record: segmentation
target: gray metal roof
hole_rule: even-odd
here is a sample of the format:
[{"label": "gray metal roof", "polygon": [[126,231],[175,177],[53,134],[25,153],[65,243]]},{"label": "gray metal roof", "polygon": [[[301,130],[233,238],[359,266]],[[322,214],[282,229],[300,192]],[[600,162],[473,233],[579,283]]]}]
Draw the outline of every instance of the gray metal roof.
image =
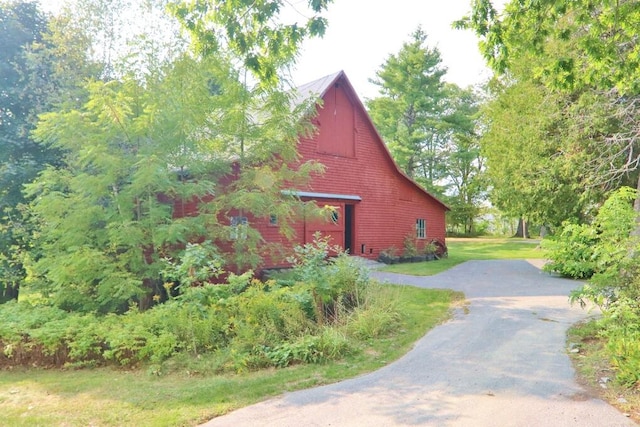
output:
[{"label": "gray metal roof", "polygon": [[304,84],[296,89],[295,105],[300,105],[314,97],[318,98],[322,97],[334,82],[343,77],[348,86],[348,90],[353,96],[353,102],[358,105],[370,124],[372,130],[378,138],[386,156],[390,161],[397,172],[405,179],[429,197],[433,199],[447,210],[451,209],[434,195],[429,192],[402,171],[394,160],[389,150],[375,126],[364,105],[355,92],[343,70],[338,72],[328,75],[314,81]]},{"label": "gray metal roof", "polygon": [[330,88],[331,84],[337,80],[344,72],[339,70],[338,72],[328,75],[308,83],[302,85],[296,88],[296,97],[294,103],[295,105],[299,105],[313,97],[322,97],[326,91]]}]

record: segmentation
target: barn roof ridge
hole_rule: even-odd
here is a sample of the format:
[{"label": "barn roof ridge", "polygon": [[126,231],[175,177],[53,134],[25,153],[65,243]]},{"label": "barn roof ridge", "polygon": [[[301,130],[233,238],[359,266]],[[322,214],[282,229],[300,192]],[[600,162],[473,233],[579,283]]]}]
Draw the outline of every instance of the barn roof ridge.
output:
[{"label": "barn roof ridge", "polygon": [[388,148],[361,100],[348,78],[343,70],[327,75],[313,81],[304,84],[296,88],[297,95],[296,104],[302,103],[313,96],[322,97],[332,85],[342,78],[345,82],[350,96],[364,114],[375,134],[379,140],[386,155],[395,169],[399,174],[422,192],[443,206],[447,210],[451,210],[448,206],[436,196],[428,191],[403,171],[400,168],[393,158]]}]

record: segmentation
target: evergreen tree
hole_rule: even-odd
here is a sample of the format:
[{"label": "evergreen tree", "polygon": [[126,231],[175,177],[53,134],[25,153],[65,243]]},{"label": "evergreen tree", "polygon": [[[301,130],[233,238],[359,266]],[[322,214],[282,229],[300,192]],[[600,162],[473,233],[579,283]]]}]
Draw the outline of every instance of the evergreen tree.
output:
[{"label": "evergreen tree", "polygon": [[441,193],[437,181],[442,178],[445,172],[442,166],[441,154],[446,132],[442,118],[445,110],[445,84],[443,80],[446,70],[442,65],[442,60],[438,49],[427,46],[427,34],[419,27],[412,35],[410,43],[404,43],[398,54],[391,54],[377,72],[377,78],[371,81],[380,89],[380,97],[370,100],[366,104],[373,121],[399,166],[408,176],[417,180],[429,190]]}]

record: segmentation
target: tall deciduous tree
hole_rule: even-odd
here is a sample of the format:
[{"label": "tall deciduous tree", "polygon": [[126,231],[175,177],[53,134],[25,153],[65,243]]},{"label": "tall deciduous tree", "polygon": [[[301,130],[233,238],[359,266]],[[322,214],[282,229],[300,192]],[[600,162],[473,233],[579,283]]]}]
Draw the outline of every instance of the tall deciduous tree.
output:
[{"label": "tall deciduous tree", "polygon": [[[133,79],[91,83],[89,101],[81,108],[45,114],[35,134],[42,141],[66,151],[66,167],[46,170],[29,188],[34,215],[40,224],[40,257],[30,265],[33,285],[59,305],[72,310],[116,311],[125,309],[130,301],[138,301],[143,308],[162,295],[162,258],[177,259],[185,243],[199,241],[203,236],[219,243],[229,242],[236,246],[236,264],[255,265],[260,257],[260,236],[248,227],[240,236],[227,220],[235,209],[267,219],[276,209],[286,219],[297,206],[280,193],[284,180],[296,180],[306,173],[289,169],[286,163],[295,157],[295,142],[301,131],[302,107],[292,112],[288,100],[278,93],[249,93],[229,68],[229,63],[218,58],[192,59],[187,56],[166,69],[156,78],[148,77],[144,88]],[[245,172],[229,185],[222,185],[227,177],[233,174],[241,143],[246,145]],[[196,204],[196,214],[177,219],[174,201]],[[256,122],[248,123],[242,107],[250,101]]]},{"label": "tall deciduous tree", "polygon": [[[277,85],[283,76],[282,72],[293,64],[303,41],[307,37],[323,36],[328,21],[321,15],[333,0],[306,0],[293,6],[286,0],[260,0],[248,2],[243,0],[197,0],[195,1],[184,1],[171,6],[173,13],[190,33],[197,51],[205,55],[214,54],[222,49],[228,51],[240,60],[243,67],[251,72],[262,85]],[[284,23],[281,16],[287,6],[291,7],[298,17],[302,17],[302,22]]]},{"label": "tall deciduous tree", "polygon": [[573,89],[585,86],[610,89],[615,88],[624,95],[633,94],[640,92],[640,82],[637,77],[637,71],[640,67],[638,32],[638,23],[640,19],[640,4],[633,0],[608,0],[597,2],[586,0],[515,0],[507,2],[503,11],[499,13],[491,0],[473,0],[471,14],[455,24],[460,27],[473,29],[481,38],[480,48],[488,63],[497,71],[501,73],[511,69],[526,56],[536,58],[530,65],[532,73],[551,87]]},{"label": "tall deciduous tree", "polygon": [[581,167],[577,167],[583,155],[579,150],[575,151],[570,139],[566,138],[566,117],[563,113],[566,98],[547,89],[541,85],[524,81],[505,86],[495,85],[496,97],[485,106],[483,111],[487,129],[481,140],[482,150],[487,160],[487,173],[491,186],[491,201],[505,213],[516,218],[524,218],[535,223],[557,225],[567,219],[579,219],[590,201],[586,193],[589,189],[584,185]]},{"label": "tall deciduous tree", "polygon": [[[289,182],[303,183],[309,174],[322,168],[313,162],[296,167],[298,138],[311,130],[308,114],[312,103],[294,104],[293,95],[275,75],[293,62],[302,33],[288,41],[289,29],[262,19],[277,17],[276,2],[192,2],[174,10],[191,32],[198,48],[160,67],[150,67],[141,79],[138,68],[106,82],[94,81],[88,85],[89,100],[79,108],[69,107],[44,115],[35,134],[43,144],[61,149],[65,154],[65,167],[49,168],[27,189],[33,200],[30,206],[38,224],[38,253],[29,263],[30,284],[57,304],[71,310],[123,311],[135,300],[143,309],[162,297],[164,261],[179,265],[185,245],[207,239],[207,248],[217,245],[234,249],[227,261],[241,268],[256,266],[264,252],[263,239],[251,225],[252,219],[277,215],[282,234],[291,235],[289,224],[306,205],[280,191]],[[243,24],[221,39],[215,30],[235,22]],[[257,52],[262,59],[257,69],[246,61]],[[269,46],[263,46],[264,34],[277,35]],[[244,40],[246,50],[238,50],[233,37]],[[225,8],[224,16],[234,19],[222,22],[217,9]],[[320,11],[325,3],[312,2],[312,6]],[[254,83],[247,77],[248,72],[254,73]]]},{"label": "tall deciduous tree", "polygon": [[456,227],[461,226],[465,234],[473,234],[475,230],[475,222],[481,211],[481,205],[486,198],[486,186],[484,159],[480,151],[479,101],[479,97],[471,88],[461,89],[453,84],[448,84],[446,88],[447,100],[447,115],[443,118],[448,127],[449,135],[443,149],[443,159],[449,196],[447,200],[451,209],[448,215],[448,223]]},{"label": "tall deciduous tree", "polygon": [[68,16],[50,17],[44,15],[34,2],[2,2],[0,6],[0,22],[3,45],[0,51],[0,124],[1,128],[0,161],[0,269],[0,301],[17,298],[19,286],[24,274],[20,253],[28,246],[28,222],[24,222],[24,210],[20,207],[25,201],[22,193],[23,185],[32,180],[48,164],[59,164],[61,160],[60,151],[36,143],[31,137],[38,115],[58,105],[81,102],[86,93],[78,88],[83,80],[98,75],[100,67],[86,60],[87,39],[83,29],[74,25]]},{"label": "tall deciduous tree", "polygon": [[[536,98],[551,106],[561,118],[557,133],[558,151],[530,159],[545,166],[552,159],[553,164],[565,163],[561,169],[550,169],[553,174],[566,171],[556,177],[559,182],[572,187],[571,191],[582,195],[579,207],[589,205],[584,196],[594,190],[608,190],[619,185],[632,174],[637,175],[639,141],[638,124],[640,85],[638,75],[640,41],[640,29],[637,24],[640,17],[640,3],[633,1],[510,1],[499,14],[490,0],[477,0],[472,3],[472,14],[456,24],[461,27],[472,28],[481,38],[480,48],[488,62],[504,81],[530,88],[537,87],[538,92],[547,94]],[[531,195],[552,188],[534,179],[525,190]],[[536,123],[530,112],[522,111],[521,115],[513,118],[521,122]],[[550,218],[559,217],[558,204],[549,205],[545,203]],[[534,140],[541,146],[545,146],[544,134]],[[579,176],[570,177],[569,169],[580,172]],[[540,201],[556,199],[548,192],[548,198],[539,197]],[[511,90],[506,90],[502,96],[508,97]],[[635,203],[640,213],[640,199]]]},{"label": "tall deciduous tree", "polygon": [[0,182],[2,201],[2,207],[14,206],[22,200],[20,185],[34,177],[38,170],[38,165],[42,163],[42,157],[47,155],[42,148],[30,140],[29,133],[34,123],[34,116],[41,110],[41,106],[45,101],[43,95],[27,90],[31,83],[28,79],[27,53],[33,44],[42,42],[47,25],[47,19],[38,9],[36,3],[0,3],[0,20],[2,39],[2,48],[0,48],[0,123],[2,127],[0,151],[0,161],[1,165]]},{"label": "tall deciduous tree", "polygon": [[379,87],[380,97],[367,101],[367,107],[376,127],[387,144],[395,160],[407,175],[417,180],[431,190],[437,190],[437,182],[443,174],[442,164],[439,157],[446,133],[442,119],[445,109],[445,93],[443,77],[446,73],[439,51],[427,45],[427,34],[419,27],[411,36],[411,41],[404,44],[398,53],[389,56],[372,81]]}]

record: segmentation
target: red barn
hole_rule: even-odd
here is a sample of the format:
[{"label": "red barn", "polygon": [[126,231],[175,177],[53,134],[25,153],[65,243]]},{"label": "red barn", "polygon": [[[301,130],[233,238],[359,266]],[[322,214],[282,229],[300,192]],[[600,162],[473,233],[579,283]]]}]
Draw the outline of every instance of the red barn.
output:
[{"label": "red barn", "polygon": [[[319,128],[314,137],[301,139],[298,148],[303,161],[316,160],[325,165],[325,173],[312,179],[310,186],[290,190],[304,200],[315,200],[320,206],[329,205],[336,207],[334,221],[326,223],[301,220],[295,225],[297,238],[292,244],[303,244],[311,241],[314,233],[319,231],[332,237],[331,243],[340,245],[351,254],[373,259],[377,258],[381,251],[395,246],[401,254],[405,237],[409,236],[420,250],[426,243],[435,240],[445,244],[445,214],[449,207],[426,191],[401,171],[395,163],[344,72],[338,72],[302,86],[298,90],[300,97],[307,99],[315,94],[324,100],[313,123]],[[276,242],[284,240],[276,227],[266,221],[253,223],[267,241]]]}]

